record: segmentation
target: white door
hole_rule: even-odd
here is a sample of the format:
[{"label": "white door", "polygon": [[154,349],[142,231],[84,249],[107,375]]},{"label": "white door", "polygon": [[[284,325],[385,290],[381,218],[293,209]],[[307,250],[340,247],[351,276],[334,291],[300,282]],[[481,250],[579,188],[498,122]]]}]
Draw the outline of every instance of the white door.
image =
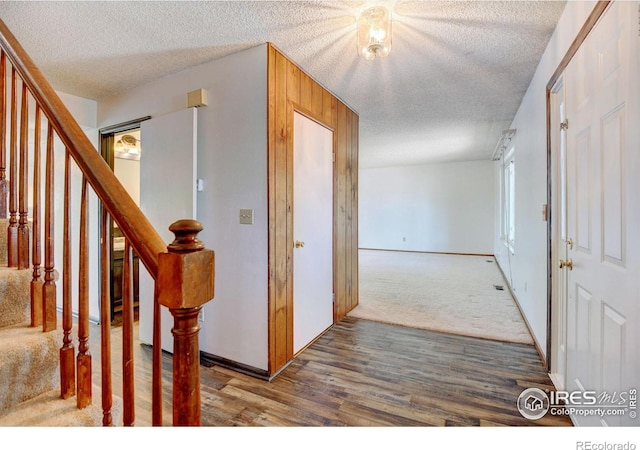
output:
[{"label": "white door", "polygon": [[301,350],[333,324],[333,132],[325,127],[301,114],[294,112],[294,141],[293,162],[294,184],[293,219],[294,244],[293,271],[293,334],[294,354]]},{"label": "white door", "polygon": [[[194,107],[146,120],[141,126],[140,193],[140,208],[166,243],[173,242],[174,235],[167,229],[175,220],[196,218],[196,201],[197,113]],[[153,307],[154,281],[141,264],[139,286],[139,337],[143,342],[151,344],[153,336]],[[171,333],[173,318],[168,310],[162,306],[162,350],[173,352],[173,339]]]},{"label": "white door", "polygon": [[[552,229],[552,261],[566,261],[568,257],[568,252],[573,243],[567,236],[567,211],[566,146],[567,124],[566,119],[564,81],[562,77],[552,89],[551,96],[552,119],[551,121],[553,186],[552,187],[554,211]],[[552,351],[551,376],[555,385],[559,389],[564,389],[566,384],[566,334],[567,286],[566,271],[554,263],[553,267],[552,286],[554,298],[552,320]]]},{"label": "white door", "polygon": [[[567,115],[569,123],[567,138],[567,231],[574,244],[567,254],[574,267],[566,267],[568,298],[567,325],[567,391],[590,391],[609,394],[627,392],[640,386],[639,328],[640,306],[640,163],[638,67],[637,2],[615,2],[607,10],[569,65],[566,72]],[[637,411],[629,411],[623,416],[574,416],[574,422],[580,425],[638,425]]]}]

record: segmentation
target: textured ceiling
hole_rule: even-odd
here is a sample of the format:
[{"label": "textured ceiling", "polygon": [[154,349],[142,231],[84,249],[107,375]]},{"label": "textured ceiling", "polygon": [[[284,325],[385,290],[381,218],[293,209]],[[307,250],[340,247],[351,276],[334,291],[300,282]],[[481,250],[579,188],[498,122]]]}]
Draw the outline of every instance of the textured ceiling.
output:
[{"label": "textured ceiling", "polygon": [[497,2],[477,1],[406,1],[382,2],[393,9],[392,49],[388,57],[366,62],[356,54],[356,15],[372,3],[362,1],[195,1],[142,1],[66,1],[1,1],[0,17],[18,38],[56,90],[98,100],[140,84],[225,55],[269,41],[273,43],[313,77],[358,112],[360,119],[360,166],[369,167],[449,161],[489,159],[502,130],[508,128],[566,2],[516,1]]}]

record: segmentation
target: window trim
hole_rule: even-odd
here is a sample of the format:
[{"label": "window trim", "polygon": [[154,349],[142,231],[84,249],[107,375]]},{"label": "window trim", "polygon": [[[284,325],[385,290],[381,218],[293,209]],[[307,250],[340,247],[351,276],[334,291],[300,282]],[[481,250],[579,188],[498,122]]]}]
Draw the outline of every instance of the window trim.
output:
[{"label": "window trim", "polygon": [[502,164],[500,165],[501,171],[501,187],[500,191],[501,195],[501,212],[500,221],[501,239],[511,254],[515,254],[515,148],[512,146],[503,156]]}]

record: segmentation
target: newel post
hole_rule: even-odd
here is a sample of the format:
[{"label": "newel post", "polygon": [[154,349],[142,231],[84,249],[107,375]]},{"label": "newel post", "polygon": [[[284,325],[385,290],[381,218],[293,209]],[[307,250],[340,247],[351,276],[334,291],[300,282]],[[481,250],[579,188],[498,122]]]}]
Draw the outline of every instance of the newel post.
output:
[{"label": "newel post", "polygon": [[201,425],[200,365],[199,330],[198,316],[204,304],[214,297],[214,252],[204,248],[204,244],[196,236],[203,228],[199,222],[185,219],[173,223],[168,229],[175,234],[175,239],[168,247],[168,253],[159,254],[158,277],[158,302],[169,309],[174,318],[174,326],[172,330],[174,338],[173,369],[173,425],[178,426],[182,425],[195,426]]}]

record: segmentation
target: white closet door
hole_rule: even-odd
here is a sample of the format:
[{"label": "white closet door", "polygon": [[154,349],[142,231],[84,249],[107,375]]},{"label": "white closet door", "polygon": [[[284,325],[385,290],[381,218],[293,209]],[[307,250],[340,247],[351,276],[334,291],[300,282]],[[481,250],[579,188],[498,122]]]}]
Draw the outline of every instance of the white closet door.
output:
[{"label": "white closet door", "polygon": [[293,208],[294,238],[298,243],[294,251],[293,264],[293,314],[294,354],[302,349],[333,324],[333,132],[316,122],[296,112],[294,116],[294,195]]}]

